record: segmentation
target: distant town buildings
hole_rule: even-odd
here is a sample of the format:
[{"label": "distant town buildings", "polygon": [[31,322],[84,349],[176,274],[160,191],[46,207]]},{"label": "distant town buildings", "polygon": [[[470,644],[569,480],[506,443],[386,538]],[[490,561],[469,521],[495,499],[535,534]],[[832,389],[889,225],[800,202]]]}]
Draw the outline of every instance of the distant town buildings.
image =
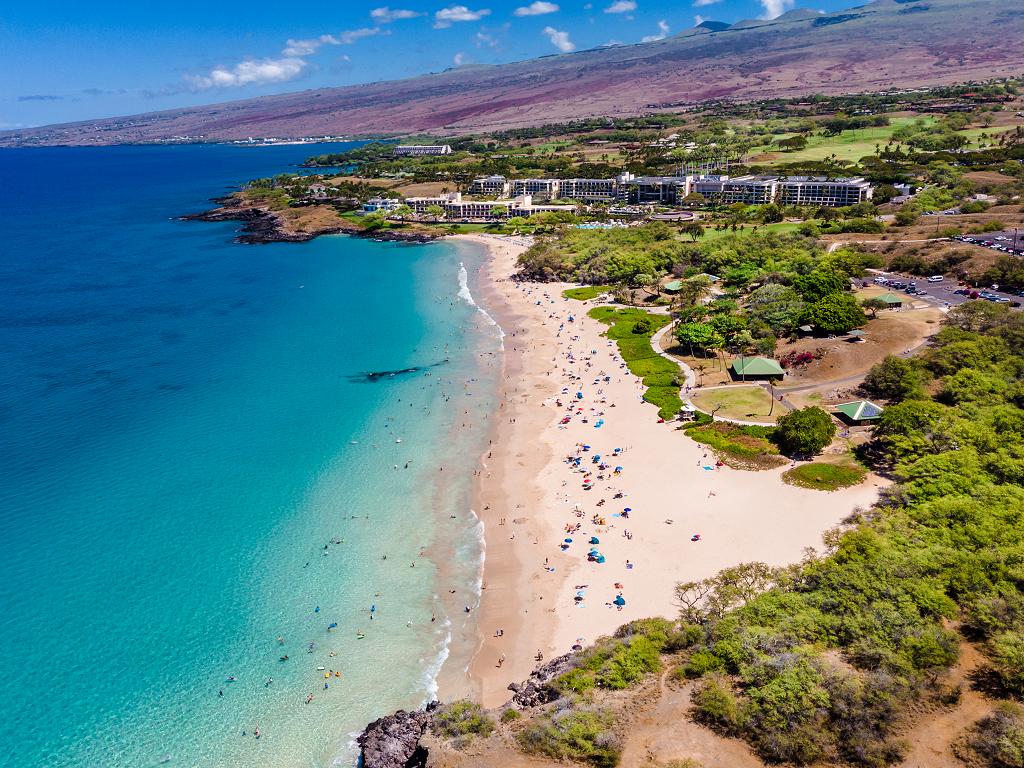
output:
[{"label": "distant town buildings", "polygon": [[411,157],[416,156],[439,156],[452,154],[452,150],[450,145],[399,145],[394,147],[394,155]]}]

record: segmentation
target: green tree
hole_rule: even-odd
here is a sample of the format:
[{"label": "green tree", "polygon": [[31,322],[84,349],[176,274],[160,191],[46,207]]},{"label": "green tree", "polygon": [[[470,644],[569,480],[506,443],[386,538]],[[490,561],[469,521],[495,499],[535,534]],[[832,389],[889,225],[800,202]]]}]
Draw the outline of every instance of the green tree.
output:
[{"label": "green tree", "polygon": [[682,225],[680,228],[681,233],[690,237],[693,242],[697,242],[704,235],[705,231],[704,227],[697,221],[691,221]]},{"label": "green tree", "polygon": [[429,216],[435,221],[442,219],[445,215],[445,210],[442,206],[435,204],[425,207],[424,213]]},{"label": "green tree", "polygon": [[705,352],[722,348],[725,343],[724,337],[720,334],[708,323],[696,322],[678,324],[673,334],[679,342],[689,347],[691,356],[693,356],[695,348]]},{"label": "green tree", "polygon": [[863,387],[870,395],[898,402],[923,395],[921,374],[918,365],[909,360],[890,355],[869,370],[864,380]]},{"label": "green tree", "polygon": [[867,321],[867,317],[853,296],[845,293],[832,293],[808,307],[804,316],[805,321],[825,333],[836,334],[846,333],[852,329],[862,327]]},{"label": "green tree", "polygon": [[760,211],[760,217],[762,222],[766,224],[782,222],[784,219],[783,210],[777,204],[771,203],[770,204],[763,206]]},{"label": "green tree", "polygon": [[792,332],[797,326],[807,305],[793,288],[776,283],[769,283],[752,291],[747,297],[746,308],[751,319],[766,324],[777,335],[781,336]]},{"label": "green tree", "polygon": [[789,455],[808,456],[815,455],[830,444],[836,433],[836,426],[829,414],[819,407],[811,406],[796,410],[782,416],[778,420],[774,438],[782,450]]},{"label": "green tree", "polygon": [[877,317],[877,312],[888,308],[888,303],[877,297],[873,297],[862,300],[861,304],[862,308],[870,312],[872,318]]}]

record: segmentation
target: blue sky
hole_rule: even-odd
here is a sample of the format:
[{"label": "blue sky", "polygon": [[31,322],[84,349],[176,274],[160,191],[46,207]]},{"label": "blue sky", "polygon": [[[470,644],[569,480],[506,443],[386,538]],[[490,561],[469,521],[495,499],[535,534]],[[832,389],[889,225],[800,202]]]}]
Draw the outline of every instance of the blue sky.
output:
[{"label": "blue sky", "polygon": [[677,33],[704,19],[734,22],[743,18],[770,18],[795,6],[831,11],[856,4],[857,0],[526,0],[517,2],[420,0],[318,2],[179,0],[171,5],[144,2],[94,3],[31,0],[6,3],[0,18],[0,129],[144,112],[180,106],[205,104],[310,88],[401,78],[467,64],[493,64],[614,43],[631,43]]}]

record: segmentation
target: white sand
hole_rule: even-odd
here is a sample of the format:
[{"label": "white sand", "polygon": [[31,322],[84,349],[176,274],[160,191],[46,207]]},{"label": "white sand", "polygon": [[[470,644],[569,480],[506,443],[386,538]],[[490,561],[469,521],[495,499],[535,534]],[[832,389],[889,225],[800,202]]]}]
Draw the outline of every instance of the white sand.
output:
[{"label": "white sand", "polygon": [[[498,706],[509,698],[507,683],[524,679],[535,664],[534,653],[542,650],[545,660],[567,651],[580,638],[584,645],[634,619],[677,614],[673,588],[678,582],[705,578],[728,566],[756,560],[778,566],[799,561],[807,547],[822,549],[822,533],[875,500],[881,480],[872,476],[861,486],[829,494],[786,485],[779,478],[784,469],[750,472],[715,467],[714,455],[669,424],[659,424],[656,407],[641,400],[643,385],[625,369],[614,345],[600,335],[608,327],[585,316],[592,305],[561,298],[562,284],[517,284],[507,280],[523,247],[489,237],[476,238],[490,247],[493,293],[483,298],[506,330],[506,390],[493,452],[478,490],[487,547],[484,594],[479,615],[481,646],[470,669],[474,693],[485,706]],[[564,463],[583,443],[591,445],[580,466],[594,473],[594,489],[582,490],[583,474]],[[591,536],[597,537],[604,564],[586,561]],[[561,551],[565,525],[582,524],[567,551]],[[599,453],[610,467],[601,480],[591,458]],[[620,593],[627,604],[620,609],[609,604]],[[558,423],[573,407],[569,425]],[[628,519],[614,515],[631,507]],[[581,590],[585,599],[577,604],[573,597]],[[621,475],[611,475],[615,466],[623,466]]]}]

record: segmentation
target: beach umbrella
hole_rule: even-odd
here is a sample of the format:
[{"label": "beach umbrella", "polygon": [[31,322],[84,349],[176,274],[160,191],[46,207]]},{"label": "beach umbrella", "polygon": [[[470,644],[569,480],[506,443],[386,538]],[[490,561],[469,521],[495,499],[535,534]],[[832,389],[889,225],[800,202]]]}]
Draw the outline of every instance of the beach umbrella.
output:
[{"label": "beach umbrella", "polygon": [[600,564],[602,564],[606,562],[606,558],[602,555],[598,555],[596,558],[596,562]]},{"label": "beach umbrella", "polygon": [[564,543],[572,543],[573,541],[573,539],[569,538],[565,538],[564,541]]},{"label": "beach umbrella", "polygon": [[615,605],[619,606],[623,606],[627,603],[626,602],[623,597],[619,594],[613,601]]},{"label": "beach umbrella", "polygon": [[632,508],[628,507],[626,509],[625,507],[623,511],[628,512],[632,512]]},{"label": "beach umbrella", "polygon": [[591,537],[589,541],[590,544],[595,545],[600,543],[599,539],[596,537]]}]

